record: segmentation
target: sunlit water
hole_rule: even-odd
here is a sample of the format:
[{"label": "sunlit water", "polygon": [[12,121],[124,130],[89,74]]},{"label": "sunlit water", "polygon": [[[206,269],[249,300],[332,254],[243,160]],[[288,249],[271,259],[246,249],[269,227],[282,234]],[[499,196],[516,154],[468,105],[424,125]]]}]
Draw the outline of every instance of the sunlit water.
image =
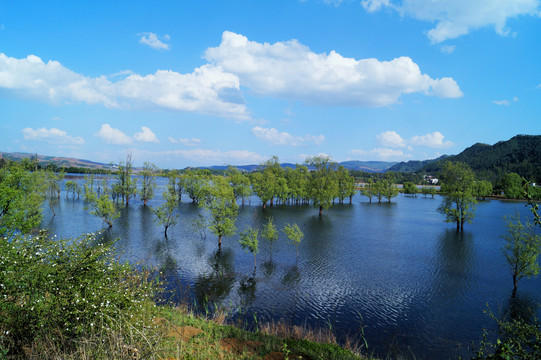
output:
[{"label": "sunlit water", "polygon": [[[541,298],[541,278],[520,280],[517,298],[511,302],[512,279],[501,250],[505,228],[504,216],[520,213],[523,219],[531,218],[524,202],[483,201],[479,203],[473,225],[466,224],[464,234],[457,234],[454,225],[444,223],[437,210],[442,198],[407,197],[400,195],[390,203],[369,203],[366,198],[355,196],[352,204],[334,205],[320,218],[316,208],[308,206],[276,206],[263,210],[255,197],[241,207],[236,225],[239,231],[251,226],[261,228],[270,215],[279,229],[288,223],[297,223],[306,236],[300,244],[298,260],[295,249],[282,232],[270,252],[269,244],[261,239],[255,274],[253,256],[240,248],[237,236],[224,238],[221,252],[217,252],[217,237],[208,231],[204,240],[193,227],[191,221],[204,212],[186,197],[178,209],[179,223],[170,229],[166,240],[162,227],[154,224],[152,211],[136,198],[104,235],[108,239],[120,238],[117,247],[123,259],[154,266],[162,270],[166,276],[173,301],[188,301],[203,309],[213,309],[215,304],[227,310],[231,317],[253,322],[279,319],[292,324],[332,328],[342,341],[347,336],[359,339],[363,328],[369,351],[381,356],[389,355],[433,359],[444,359],[471,356],[471,344],[480,340],[484,328],[493,329],[495,324],[484,312],[488,307],[498,314],[521,307],[535,307]],[[107,225],[84,209],[84,200],[66,199],[64,192],[55,207],[56,216],[45,206],[43,226],[60,236],[71,237],[104,229]],[[148,206],[157,206],[162,202],[159,194]],[[160,179],[161,192],[167,181]]]}]

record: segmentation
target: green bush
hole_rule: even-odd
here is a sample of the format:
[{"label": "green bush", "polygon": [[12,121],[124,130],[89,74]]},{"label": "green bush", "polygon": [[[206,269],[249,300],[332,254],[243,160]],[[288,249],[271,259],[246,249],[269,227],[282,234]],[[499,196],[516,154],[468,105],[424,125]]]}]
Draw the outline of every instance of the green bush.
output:
[{"label": "green bush", "polygon": [[0,239],[0,349],[6,349],[13,354],[20,354],[23,348],[45,339],[47,343],[53,342],[56,347],[65,347],[78,338],[117,328],[118,323],[129,324],[130,328],[143,331],[155,306],[153,300],[159,285],[150,279],[147,273],[135,270],[131,265],[118,262],[113,252],[112,245],[98,242],[96,234],[88,234],[76,239],[60,240],[41,233],[37,236],[30,237],[19,235],[9,238]]}]

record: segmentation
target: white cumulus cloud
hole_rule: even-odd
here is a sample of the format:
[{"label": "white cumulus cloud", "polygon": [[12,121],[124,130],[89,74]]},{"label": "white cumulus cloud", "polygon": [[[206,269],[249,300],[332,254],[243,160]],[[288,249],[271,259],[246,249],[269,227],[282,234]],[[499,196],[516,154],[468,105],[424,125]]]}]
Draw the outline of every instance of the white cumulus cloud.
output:
[{"label": "white cumulus cloud", "polygon": [[[161,41],[155,33],[149,32],[145,32],[140,34],[141,36],[139,43],[147,45],[155,49],[160,50],[168,50],[170,49],[170,45],[165,43]],[[166,35],[162,37],[165,41],[170,39],[169,35]]]},{"label": "white cumulus cloud", "polygon": [[249,41],[245,36],[227,31],[222,34],[222,41],[219,47],[209,48],[205,53],[205,58],[225,71],[232,73],[239,77],[242,84],[248,87],[254,93],[261,96],[270,96],[292,100],[298,100],[313,104],[379,107],[396,103],[401,95],[418,92],[429,95],[434,95],[445,98],[454,98],[462,96],[459,86],[451,77],[433,79],[428,75],[422,73],[418,65],[410,57],[400,57],[384,62],[373,58],[363,59],[346,58],[336,52],[316,54],[306,46],[294,40],[272,44]]},{"label": "white cumulus cloud", "polygon": [[266,160],[266,157],[248,150],[234,150],[226,151],[203,149],[191,149],[187,150],[180,150],[168,151],[159,153],[160,156],[179,156],[189,160],[190,163],[195,164],[199,164],[203,166],[226,164],[244,165],[261,163]]},{"label": "white cumulus cloud", "polygon": [[444,135],[437,131],[421,136],[415,136],[411,138],[411,143],[415,145],[428,147],[433,148],[447,148],[451,147],[455,145],[452,141],[444,141]]},{"label": "white cumulus cloud", "polygon": [[113,128],[108,124],[103,124],[100,129],[95,135],[110,144],[119,145],[126,145],[131,143],[132,141],[131,137],[127,136],[125,133],[118,129]]},{"label": "white cumulus cloud", "polygon": [[180,138],[176,139],[172,137],[168,137],[169,141],[174,144],[178,144],[179,143],[184,145],[185,146],[196,146],[200,145],[201,141],[201,139],[195,138]]},{"label": "white cumulus cloud", "polygon": [[103,105],[109,108],[129,109],[140,108],[155,108],[173,111],[193,112],[245,120],[249,118],[241,91],[238,76],[223,71],[219,66],[205,65],[197,68],[191,73],[183,74],[170,70],[159,70],[152,74],[147,75],[131,74],[115,82],[104,76],[93,78],[79,74],[65,67],[57,61],[43,62],[41,58],[31,55],[20,59],[9,57],[0,52],[0,90],[11,95],[59,104],[78,102]]},{"label": "white cumulus cloud", "polygon": [[29,140],[41,140],[46,141],[53,144],[62,144],[81,145],[85,143],[84,139],[81,137],[73,137],[68,135],[66,131],[60,130],[56,128],[47,129],[45,128],[34,129],[30,128],[25,128],[22,130],[24,139]]},{"label": "white cumulus cloud", "polygon": [[159,142],[155,134],[148,127],[142,126],[140,132],[134,134],[134,139],[138,141],[145,142],[150,142],[157,143]]},{"label": "white cumulus cloud", "polygon": [[405,141],[399,134],[394,131],[386,131],[376,136],[376,137],[380,142],[383,146],[397,148],[406,146],[406,142]]},{"label": "white cumulus cloud", "polygon": [[508,99],[502,100],[493,100],[493,103],[500,106],[508,106],[512,103],[510,102],[516,102],[520,100],[516,97],[515,97],[511,100],[506,100]]},{"label": "white cumulus cloud", "polygon": [[469,33],[474,30],[489,26],[493,27],[496,32],[501,35],[505,35],[510,32],[506,27],[507,20],[521,16],[534,16],[539,15],[540,0],[439,0],[435,1],[419,0],[362,0],[362,5],[369,12],[375,12],[385,7],[396,10],[402,16],[406,16],[437,24],[426,33],[432,43],[439,43],[446,40],[456,38]]},{"label": "white cumulus cloud", "polygon": [[274,145],[279,145],[300,146],[304,145],[309,142],[312,142],[317,145],[321,145],[325,141],[325,137],[322,135],[313,136],[315,135],[307,135],[303,137],[297,136],[292,135],[286,132],[280,132],[274,128],[265,128],[258,126],[252,128],[252,132],[257,138]]},{"label": "white cumulus cloud", "polygon": [[402,150],[397,149],[383,148],[376,148],[368,151],[364,150],[351,150],[351,153],[356,156],[360,156],[362,160],[381,160],[385,161],[394,160],[402,160],[406,158],[410,158],[412,155],[404,153]]}]

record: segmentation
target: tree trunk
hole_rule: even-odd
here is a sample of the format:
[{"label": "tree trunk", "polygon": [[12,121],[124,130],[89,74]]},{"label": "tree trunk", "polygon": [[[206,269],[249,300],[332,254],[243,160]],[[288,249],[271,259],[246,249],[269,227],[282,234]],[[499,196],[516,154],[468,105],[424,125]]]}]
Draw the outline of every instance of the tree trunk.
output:
[{"label": "tree trunk", "polygon": [[218,245],[219,249],[221,249],[221,245],[222,235],[219,235],[219,240]]},{"label": "tree trunk", "polygon": [[320,205],[319,210],[319,216],[322,216],[323,207]]},{"label": "tree trunk", "polygon": [[513,275],[513,283],[514,287],[513,294],[513,298],[516,294],[517,288],[517,275],[515,272]]}]

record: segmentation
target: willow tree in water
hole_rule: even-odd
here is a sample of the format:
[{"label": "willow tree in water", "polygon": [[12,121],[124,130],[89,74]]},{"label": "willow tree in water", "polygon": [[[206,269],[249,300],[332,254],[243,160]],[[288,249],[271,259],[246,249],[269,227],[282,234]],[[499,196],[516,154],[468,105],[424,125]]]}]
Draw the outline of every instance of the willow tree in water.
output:
[{"label": "willow tree in water", "polygon": [[325,210],[332,205],[332,202],[338,191],[338,186],[334,172],[336,167],[336,163],[326,156],[314,156],[306,159],[306,164],[315,168],[315,170],[310,173],[309,186],[308,185],[309,192],[309,196],[312,201],[314,206],[319,206],[319,215],[321,216],[324,208]]},{"label": "willow tree in water", "polygon": [[235,234],[236,229],[235,224],[237,217],[238,205],[237,205],[233,190],[227,179],[221,176],[213,176],[202,190],[200,205],[210,212],[209,228],[211,232],[218,236],[218,247],[221,249],[222,236],[231,236]]},{"label": "willow tree in water", "polygon": [[142,179],[141,188],[139,191],[139,196],[142,201],[143,199],[143,205],[146,206],[148,201],[154,197],[154,193],[156,186],[155,177],[159,170],[157,166],[153,164],[148,162],[144,162],[142,171],[141,172]]},{"label": "willow tree in water", "polygon": [[475,206],[477,203],[473,194],[474,174],[470,167],[466,164],[461,162],[452,162],[450,161],[445,163],[439,178],[443,181],[441,192],[446,196],[438,209],[439,212],[445,216],[445,222],[456,222],[457,231],[463,231],[464,223],[472,221],[475,213]]}]

